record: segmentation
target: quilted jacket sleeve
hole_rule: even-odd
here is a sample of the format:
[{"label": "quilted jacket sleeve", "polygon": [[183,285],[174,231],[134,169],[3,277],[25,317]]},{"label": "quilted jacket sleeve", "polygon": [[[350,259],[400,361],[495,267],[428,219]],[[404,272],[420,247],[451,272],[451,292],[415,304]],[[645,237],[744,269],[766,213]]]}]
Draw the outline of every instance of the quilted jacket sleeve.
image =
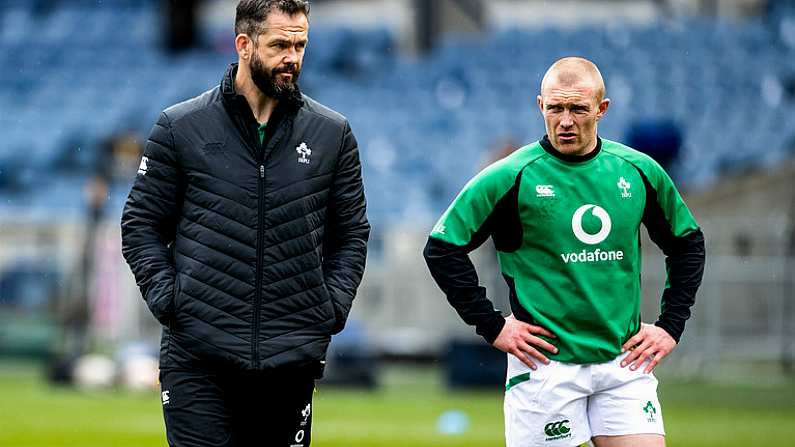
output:
[{"label": "quilted jacket sleeve", "polygon": [[325,283],[333,303],[336,317],[335,333],[343,329],[364,271],[370,226],[366,214],[366,203],[361,173],[361,167],[357,142],[347,122],[346,122],[328,205],[324,245],[324,257],[323,266]]},{"label": "quilted jacket sleeve", "polygon": [[166,114],[162,112],[146,143],[141,164],[126,202],[121,220],[122,252],[134,275],[143,297],[152,313],[163,325],[168,324],[172,311],[176,277],[171,244],[173,243],[185,184],[179,168],[170,121]]}]

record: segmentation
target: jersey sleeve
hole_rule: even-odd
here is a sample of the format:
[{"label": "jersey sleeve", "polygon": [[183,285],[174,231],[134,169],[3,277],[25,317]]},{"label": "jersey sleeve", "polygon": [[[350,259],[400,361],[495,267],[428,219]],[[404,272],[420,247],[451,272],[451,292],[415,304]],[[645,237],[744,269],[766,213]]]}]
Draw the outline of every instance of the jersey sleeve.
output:
[{"label": "jersey sleeve", "polygon": [[[424,250],[424,257],[432,276],[462,319],[468,324],[476,327],[476,332],[492,344],[505,324],[505,320],[487,297],[485,288],[481,286],[475,269],[468,254],[492,235],[497,250],[508,251],[516,250],[521,239],[521,227],[519,223],[517,202],[520,172],[506,159],[487,168],[470,181],[459,194],[434,227]],[[501,227],[499,232],[492,231],[497,226]]]},{"label": "jersey sleeve", "polygon": [[704,236],[695,219],[677,190],[668,174],[655,162],[650,160],[640,169],[647,192],[643,221],[652,240],[663,252],[666,258],[667,282],[661,298],[661,313],[655,324],[664,329],[678,342],[683,334],[685,325],[691,314],[691,308],[695,302],[696,293],[702,281],[705,262],[705,251]]}]

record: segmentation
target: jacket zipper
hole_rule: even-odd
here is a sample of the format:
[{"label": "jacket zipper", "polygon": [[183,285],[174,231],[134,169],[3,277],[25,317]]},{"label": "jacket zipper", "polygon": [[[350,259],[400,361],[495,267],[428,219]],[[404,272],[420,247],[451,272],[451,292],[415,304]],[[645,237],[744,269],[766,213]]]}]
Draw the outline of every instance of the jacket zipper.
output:
[{"label": "jacket zipper", "polygon": [[265,171],[264,164],[260,163],[258,177],[258,216],[257,239],[257,261],[255,270],[256,278],[255,284],[254,319],[254,324],[252,342],[252,362],[256,370],[259,366],[259,347],[258,343],[260,320],[260,308],[262,297],[262,277],[263,251],[264,203],[263,205],[264,196],[263,192],[264,188]]},{"label": "jacket zipper", "polygon": [[[259,369],[260,365],[259,358],[259,338],[260,324],[263,281],[264,247],[265,227],[264,222],[266,202],[265,197],[265,161],[268,156],[268,148],[275,144],[274,140],[277,133],[273,133],[266,146],[264,141],[260,142],[257,153],[258,159],[258,217],[257,240],[257,261],[255,270],[256,276],[256,286],[254,306],[254,320],[252,346],[253,365],[255,369]],[[280,121],[279,128],[284,124]]]}]

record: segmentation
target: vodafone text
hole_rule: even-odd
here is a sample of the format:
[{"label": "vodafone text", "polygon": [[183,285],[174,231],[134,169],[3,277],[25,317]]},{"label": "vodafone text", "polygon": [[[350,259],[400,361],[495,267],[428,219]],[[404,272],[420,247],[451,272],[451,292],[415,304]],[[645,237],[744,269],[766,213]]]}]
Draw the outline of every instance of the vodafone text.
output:
[{"label": "vodafone text", "polygon": [[588,251],[584,249],[578,253],[574,252],[570,253],[563,253],[560,255],[565,264],[576,263],[617,261],[623,260],[624,256],[624,252],[620,250],[616,251],[603,251],[597,248],[593,251]]}]

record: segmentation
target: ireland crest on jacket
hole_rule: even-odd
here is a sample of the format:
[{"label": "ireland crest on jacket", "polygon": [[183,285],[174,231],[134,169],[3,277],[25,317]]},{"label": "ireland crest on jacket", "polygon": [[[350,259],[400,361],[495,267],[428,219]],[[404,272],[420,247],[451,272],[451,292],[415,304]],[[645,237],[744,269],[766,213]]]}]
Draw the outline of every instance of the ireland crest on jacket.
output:
[{"label": "ireland crest on jacket", "polygon": [[310,164],[310,157],[312,152],[305,142],[303,142],[295,148],[299,156],[298,163],[305,164]]}]

